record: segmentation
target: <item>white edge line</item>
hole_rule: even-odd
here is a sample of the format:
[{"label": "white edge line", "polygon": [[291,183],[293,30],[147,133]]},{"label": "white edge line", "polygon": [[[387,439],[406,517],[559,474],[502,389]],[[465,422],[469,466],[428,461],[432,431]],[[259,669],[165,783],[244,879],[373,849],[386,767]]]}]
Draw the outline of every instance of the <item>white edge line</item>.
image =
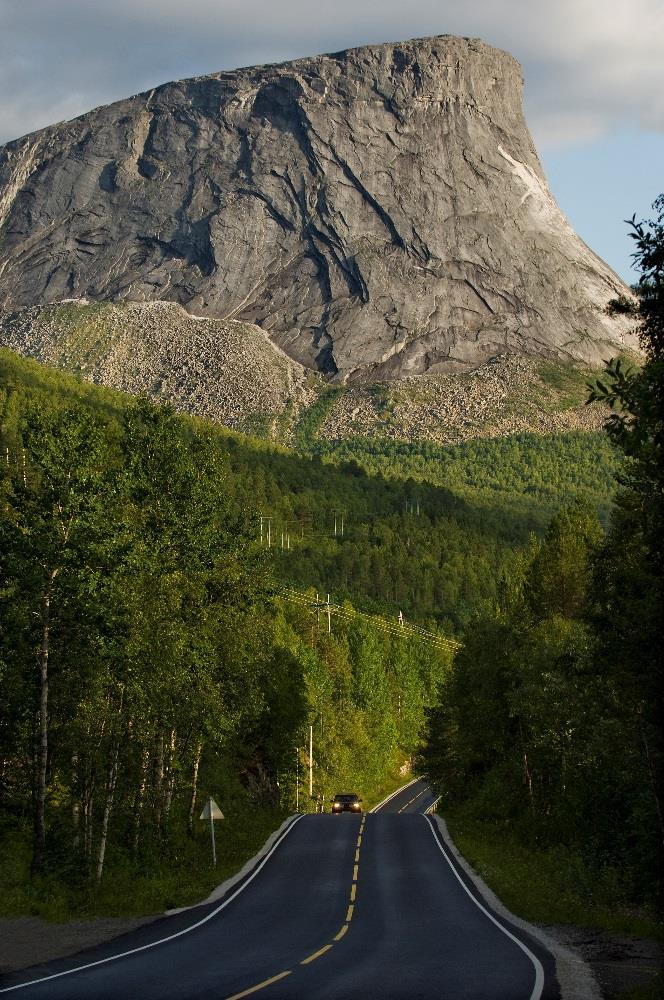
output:
[{"label": "white edge line", "polygon": [[491,922],[495,924],[499,930],[514,942],[530,959],[535,969],[535,983],[529,1000],[540,1000],[544,985],[544,970],[539,960],[528,947],[497,920],[473,894],[460,876],[441,843],[436,833],[432,820],[427,817],[427,821],[435,841],[457,880],[469,897]]},{"label": "white edge line", "polygon": [[400,787],[390,794],[370,810],[369,813],[373,813],[377,812],[397,795],[421,779],[420,777],[414,777],[411,781]]},{"label": "white edge line", "polygon": [[253,880],[258,874],[272,855],[290,832],[303,816],[297,816],[280,837],[251,874],[236,891],[223,902],[203,918],[191,925],[175,933],[145,945],[80,966],[27,982],[0,989],[0,993],[6,993],[69,975],[104,964],[144,951],[175,939],[203,925],[214,917],[234,900]]}]

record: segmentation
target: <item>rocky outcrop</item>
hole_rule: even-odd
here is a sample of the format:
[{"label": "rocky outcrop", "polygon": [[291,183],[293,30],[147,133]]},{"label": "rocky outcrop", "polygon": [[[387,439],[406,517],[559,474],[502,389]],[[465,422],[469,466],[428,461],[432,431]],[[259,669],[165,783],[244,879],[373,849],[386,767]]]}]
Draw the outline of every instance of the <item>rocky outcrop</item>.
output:
[{"label": "rocky outcrop", "polygon": [[317,398],[320,380],[273,346],[259,328],[237,322],[194,317],[173,303],[122,304],[69,302],[55,306],[35,307],[0,316],[0,345],[46,364],[82,375],[87,380],[174,406],[178,410],[220,422],[235,429],[258,432],[277,439],[287,438],[290,426],[300,413]]},{"label": "rocky outcrop", "polygon": [[367,386],[353,385],[335,395],[316,434],[323,440],[338,441],[357,437],[379,441],[387,439],[412,443],[426,441],[446,445],[482,438],[507,437],[528,431],[543,435],[571,431],[597,431],[603,428],[609,413],[608,408],[599,404],[587,405],[586,381],[593,374],[557,364],[543,363],[532,357],[502,355],[463,374],[431,374]]},{"label": "rocky outcrop", "polygon": [[505,354],[463,373],[425,375],[380,383],[327,387],[320,376],[303,368],[271,344],[260,328],[238,322],[195,317],[173,303],[90,304],[69,302],[58,305],[29,308],[0,316],[0,345],[46,364],[78,374],[96,383],[171,404],[175,409],[292,445],[304,434],[307,440],[340,441],[355,438],[448,444],[531,431],[542,434],[571,430],[600,430],[609,412],[599,404],[587,405],[587,381],[593,374],[562,363]]},{"label": "rocky outcrop", "polygon": [[426,372],[467,370],[499,354],[526,354],[592,363],[634,343],[621,320],[605,314],[607,300],[627,290],[613,272],[575,235],[552,199],[522,114],[520,67],[512,57],[477,40],[444,36],[361,48],[283,64],[220,73],[166,85],[12,142],[0,149],[0,304],[6,309],[84,297],[92,300],[173,301],[200,315],[257,324],[296,361],[342,380],[394,379]]}]

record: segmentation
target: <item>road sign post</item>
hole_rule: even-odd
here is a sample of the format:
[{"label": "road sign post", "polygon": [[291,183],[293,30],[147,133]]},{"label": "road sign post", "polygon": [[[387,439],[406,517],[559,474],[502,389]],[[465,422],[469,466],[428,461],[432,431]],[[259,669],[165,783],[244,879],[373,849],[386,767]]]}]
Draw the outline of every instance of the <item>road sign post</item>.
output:
[{"label": "road sign post", "polygon": [[210,825],[213,866],[216,867],[217,862],[214,824],[215,820],[223,820],[224,816],[214,799],[210,796],[200,815],[200,820],[204,820],[209,819]]}]

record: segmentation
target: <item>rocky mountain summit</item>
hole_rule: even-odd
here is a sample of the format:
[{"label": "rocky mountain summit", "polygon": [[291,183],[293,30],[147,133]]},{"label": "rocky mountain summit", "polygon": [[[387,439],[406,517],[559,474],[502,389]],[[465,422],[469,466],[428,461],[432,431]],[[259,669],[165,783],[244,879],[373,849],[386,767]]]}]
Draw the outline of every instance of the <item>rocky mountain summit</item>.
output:
[{"label": "rocky mountain summit", "polygon": [[620,279],[574,234],[550,194],[522,113],[520,66],[511,56],[474,39],[443,36],[360,48],[283,64],[224,72],[169,84],[19,139],[0,148],[0,304],[6,315],[21,308],[76,299],[140,302],[171,301],[200,316],[259,326],[291,359],[339,381],[368,382],[468,370],[498,355],[525,355],[591,364],[635,344],[622,319],[605,314],[607,301],[626,290]]}]

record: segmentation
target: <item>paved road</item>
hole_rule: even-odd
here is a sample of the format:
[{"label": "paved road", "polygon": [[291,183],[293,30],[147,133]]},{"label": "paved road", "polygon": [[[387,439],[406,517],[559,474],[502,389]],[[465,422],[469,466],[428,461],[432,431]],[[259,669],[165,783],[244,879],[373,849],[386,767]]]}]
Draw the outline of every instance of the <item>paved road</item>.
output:
[{"label": "paved road", "polygon": [[433,792],[425,780],[419,779],[414,780],[376,806],[373,813],[411,813],[424,814],[438,800],[438,796]]},{"label": "paved road", "polygon": [[[310,815],[295,821],[257,873],[234,898],[159,921],[106,946],[4,980],[1,987],[33,980],[92,962],[102,963],[3,994],[25,1000],[184,1000],[254,997],[264,1000],[512,1000],[554,1000],[559,997],[551,957],[536,942],[500,921],[497,925],[445,851],[434,822],[423,814],[435,796],[419,781],[400,792],[375,813],[363,816]],[[134,949],[141,949],[109,962],[104,958]]]}]

